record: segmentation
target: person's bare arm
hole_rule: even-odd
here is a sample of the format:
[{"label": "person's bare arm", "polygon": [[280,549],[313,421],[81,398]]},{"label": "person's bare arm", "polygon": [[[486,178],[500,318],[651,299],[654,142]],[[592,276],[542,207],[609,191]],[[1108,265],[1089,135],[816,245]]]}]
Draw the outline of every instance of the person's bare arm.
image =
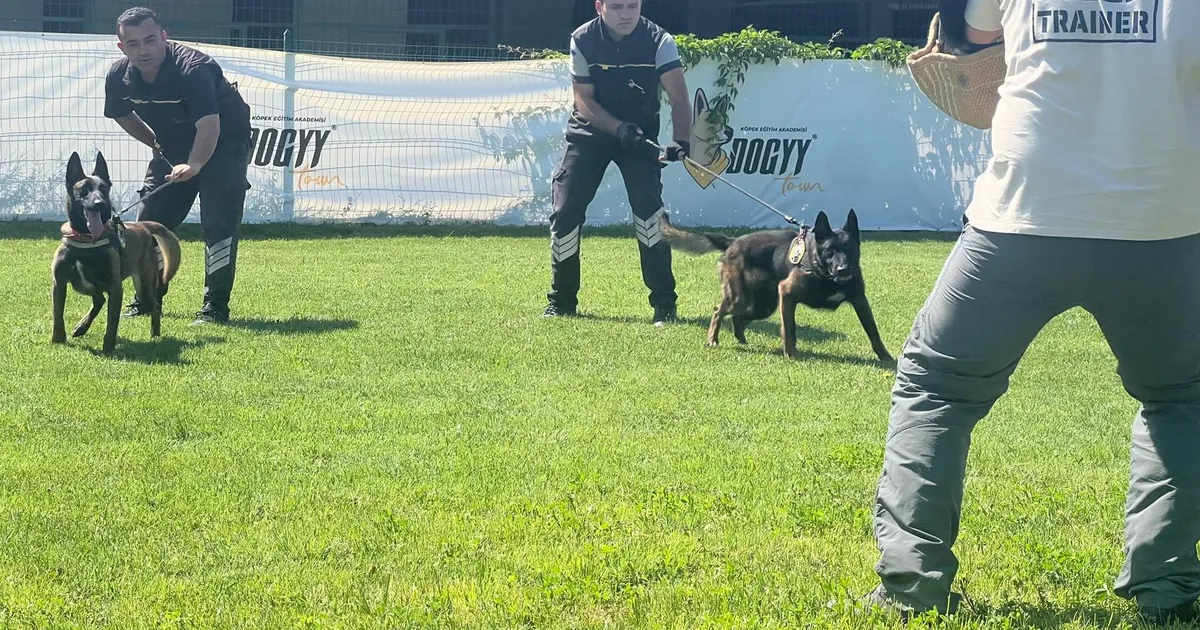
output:
[{"label": "person's bare arm", "polygon": [[200,172],[210,159],[217,145],[221,128],[218,104],[216,100],[216,69],[204,66],[200,66],[182,75],[184,96],[195,120],[196,131],[186,164],[175,165],[167,180],[186,181]]},{"label": "person's bare arm", "polygon": [[965,7],[966,35],[969,42],[978,45],[989,45],[1003,41],[1002,15],[999,0],[968,0]]},{"label": "person's bare arm", "polygon": [[110,71],[106,78],[105,91],[104,116],[117,122],[120,127],[130,136],[149,147],[157,151],[156,142],[156,134],[146,124],[134,110],[129,95],[129,89],[122,79],[122,73],[115,71]]},{"label": "person's bare arm", "polygon": [[140,142],[153,149],[156,149],[156,135],[135,112],[114,120],[132,137]]},{"label": "person's bare arm", "polygon": [[203,167],[211,157],[217,144],[221,128],[219,114],[210,114],[199,119],[195,124],[197,131],[187,163],[198,169]]},{"label": "person's bare arm", "polygon": [[1003,42],[1003,30],[991,31],[984,31],[976,28],[968,24],[966,31],[968,41],[973,44],[985,45]]},{"label": "person's bare arm", "polygon": [[197,175],[201,171],[213,154],[218,141],[220,130],[219,114],[208,114],[198,119],[195,125],[197,130],[187,163],[174,165],[171,173],[165,178],[169,181],[186,181]]},{"label": "person's bare arm", "polygon": [[589,63],[572,37],[570,44],[570,54],[573,95],[576,108],[587,121],[603,131],[616,135],[620,126],[623,122],[610,114],[596,101],[594,84],[591,76]]},{"label": "person's bare arm", "polygon": [[667,94],[671,109],[673,137],[676,141],[690,141],[692,122],[692,115],[684,73],[680,67],[664,73],[660,80]]},{"label": "person's bare arm", "polygon": [[601,130],[616,135],[622,122],[610,114],[596,102],[594,85],[590,83],[582,83],[575,80],[573,87],[576,107],[587,120]]}]

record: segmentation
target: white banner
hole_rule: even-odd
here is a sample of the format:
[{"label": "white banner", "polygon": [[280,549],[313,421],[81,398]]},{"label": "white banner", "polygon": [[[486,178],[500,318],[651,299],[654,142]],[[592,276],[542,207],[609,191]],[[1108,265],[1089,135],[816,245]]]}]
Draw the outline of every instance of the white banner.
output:
[{"label": "white banner", "polygon": [[[428,63],[359,60],[189,43],[214,57],[251,105],[254,146],[245,221],[353,221],[386,222],[462,220],[510,224],[544,224],[551,210],[550,176],[561,159],[572,94],[566,62],[559,61]],[[735,99],[729,127],[714,134],[703,116],[707,100],[717,96],[715,63],[705,62],[686,74],[699,135],[719,138],[711,146],[694,140],[693,154],[726,179],[794,217],[811,222],[818,210],[826,210],[837,223],[854,207],[864,230],[954,230],[989,153],[988,134],[954,122],[928,103],[904,70],[878,62],[840,60],[751,65]],[[120,56],[114,36],[0,32],[0,218],[62,218],[66,159],[77,150],[89,165],[99,149],[109,162],[118,202],[134,202],[150,152],[102,116],[105,73]],[[673,163],[662,171],[665,203],[676,224],[756,227],[785,225],[779,216],[697,169]],[[588,211],[587,224],[629,223],[632,217],[619,169],[611,165]],[[670,107],[663,103],[661,144],[671,139]],[[188,220],[198,220],[198,201]]]}]

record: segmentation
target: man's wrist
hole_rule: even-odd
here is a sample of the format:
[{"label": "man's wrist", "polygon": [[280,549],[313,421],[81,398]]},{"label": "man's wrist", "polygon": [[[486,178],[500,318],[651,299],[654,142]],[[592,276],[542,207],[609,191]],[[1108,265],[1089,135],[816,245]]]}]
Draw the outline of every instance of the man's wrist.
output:
[{"label": "man's wrist", "polygon": [[666,148],[665,152],[665,158],[669,161],[679,161],[690,155],[690,141],[686,139],[679,139],[675,138]]}]

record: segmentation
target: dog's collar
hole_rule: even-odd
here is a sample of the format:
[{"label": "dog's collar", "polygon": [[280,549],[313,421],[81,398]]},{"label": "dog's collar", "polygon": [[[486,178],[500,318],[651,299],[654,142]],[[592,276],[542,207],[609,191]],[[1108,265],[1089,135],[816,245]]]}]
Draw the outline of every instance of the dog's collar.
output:
[{"label": "dog's collar", "polygon": [[812,234],[810,226],[805,225],[801,227],[799,234],[795,237],[789,250],[789,261],[803,271],[824,280],[834,280],[833,274],[820,268],[815,251],[815,241],[811,242],[809,238]]},{"label": "dog's collar", "polygon": [[64,234],[61,242],[70,247],[80,249],[94,249],[115,243],[110,238],[116,236],[115,244],[119,251],[125,248],[125,226],[118,216],[114,216],[99,237],[94,237],[88,233],[84,233],[73,230]]},{"label": "dog's collar", "polygon": [[98,239],[94,239],[89,235],[72,232],[62,238],[62,243],[70,247],[81,249],[93,249],[109,245],[110,241],[106,235]]}]

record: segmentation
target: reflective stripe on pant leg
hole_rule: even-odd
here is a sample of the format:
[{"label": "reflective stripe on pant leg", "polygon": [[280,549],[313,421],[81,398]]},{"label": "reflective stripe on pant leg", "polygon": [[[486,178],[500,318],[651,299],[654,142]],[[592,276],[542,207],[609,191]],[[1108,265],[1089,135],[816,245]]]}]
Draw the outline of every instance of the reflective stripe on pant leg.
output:
[{"label": "reflective stripe on pant leg", "polygon": [[235,279],[238,259],[240,231],[248,185],[246,175],[248,167],[245,153],[233,151],[215,156],[200,174],[200,185],[201,220],[205,243],[205,302],[221,308],[227,308]]},{"label": "reflective stripe on pant leg", "polygon": [[663,235],[661,231],[661,220],[665,212],[665,208],[661,207],[645,219],[641,219],[635,214],[633,218],[636,236],[639,242],[647,247],[653,247],[663,240]]},{"label": "reflective stripe on pant leg", "polygon": [[554,209],[550,217],[551,290],[546,294],[549,301],[565,308],[575,308],[580,284],[580,254],[582,226],[585,220],[587,206],[593,200],[611,158],[605,144],[584,140],[568,142],[561,161],[553,176],[552,186]]},{"label": "reflective stripe on pant leg", "polygon": [[616,160],[627,189],[632,211],[643,281],[649,292],[648,301],[652,307],[671,307],[677,302],[676,283],[672,269],[672,255],[670,243],[664,239],[661,229],[661,221],[666,211],[662,196],[661,169],[657,153],[652,150],[635,149],[621,154]]},{"label": "reflective stripe on pant leg", "polygon": [[551,258],[553,262],[557,263],[577,255],[580,247],[580,239],[581,225],[576,225],[574,229],[564,235],[554,234],[552,229],[551,242]]}]

